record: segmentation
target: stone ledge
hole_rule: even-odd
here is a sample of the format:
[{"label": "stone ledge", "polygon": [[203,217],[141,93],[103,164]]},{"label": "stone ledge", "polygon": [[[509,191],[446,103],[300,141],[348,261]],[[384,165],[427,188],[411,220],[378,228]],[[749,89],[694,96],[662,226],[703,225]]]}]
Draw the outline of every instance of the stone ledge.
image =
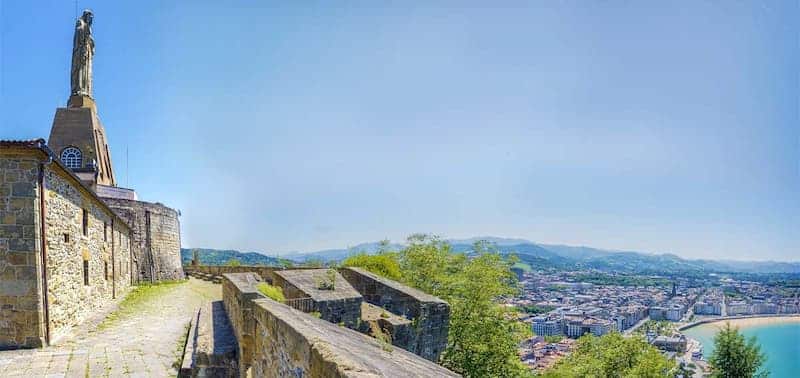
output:
[{"label": "stone ledge", "polygon": [[225,377],[238,377],[238,345],[228,318],[221,300],[207,303],[199,309],[197,315],[192,321],[185,347],[183,361],[180,372],[180,377],[202,376]]},{"label": "stone ledge", "polygon": [[[441,303],[448,304],[444,300],[411,287],[405,285],[398,282],[387,279],[360,268],[353,267],[340,268],[340,272],[349,283],[363,295],[370,295],[372,290],[365,289],[370,285],[379,284],[386,287],[413,298],[417,301],[423,303]],[[356,276],[360,276],[360,283]]]},{"label": "stone ledge", "polygon": [[405,350],[388,346],[374,339],[349,329],[335,325],[269,299],[254,300],[253,313],[261,338],[255,341],[253,364],[253,376],[284,376],[288,374],[297,376],[320,377],[409,377],[457,377],[457,374]]}]

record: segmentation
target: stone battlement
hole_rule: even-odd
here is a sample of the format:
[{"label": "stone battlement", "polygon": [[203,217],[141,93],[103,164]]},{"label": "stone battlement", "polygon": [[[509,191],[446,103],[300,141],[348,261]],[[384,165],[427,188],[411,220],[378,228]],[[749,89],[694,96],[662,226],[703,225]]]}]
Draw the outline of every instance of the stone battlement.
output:
[{"label": "stone battlement", "polygon": [[[432,361],[437,361],[440,355],[446,347],[449,329],[449,317],[450,311],[448,303],[436,297],[399,283],[379,276],[359,268],[343,268],[338,271],[363,297],[366,302],[401,317],[412,320],[415,324],[409,337],[394,337],[395,344]],[[399,324],[390,328],[397,329],[402,335],[407,331]],[[399,342],[404,339],[404,343]]]},{"label": "stone battlement", "polygon": [[223,275],[223,302],[239,346],[240,376],[276,377],[293,376],[322,377],[341,377],[374,376],[387,377],[408,376],[431,377],[454,377],[458,375],[432,362],[399,348],[393,348],[385,343],[350,329],[333,324],[267,298],[257,290],[257,286],[262,279],[254,273],[230,273]]}]

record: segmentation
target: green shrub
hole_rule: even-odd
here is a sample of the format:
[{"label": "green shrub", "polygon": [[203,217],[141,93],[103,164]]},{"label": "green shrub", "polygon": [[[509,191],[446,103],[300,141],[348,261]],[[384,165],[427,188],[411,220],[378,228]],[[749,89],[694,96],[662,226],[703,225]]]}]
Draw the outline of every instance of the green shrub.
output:
[{"label": "green shrub", "polygon": [[571,353],[557,362],[554,366],[540,374],[544,378],[581,377],[675,377],[678,373],[678,367],[675,361],[665,356],[657,349],[649,344],[641,337],[623,337],[619,332],[614,332],[598,337],[588,334],[581,337],[577,342]]},{"label": "green shrub", "polygon": [[347,258],[342,262],[342,266],[347,267],[359,267],[376,274],[394,280],[401,280],[401,271],[398,259],[397,253],[389,252],[384,252],[375,255],[371,255],[364,253],[360,253],[352,255]]},{"label": "green shrub", "polygon": [[230,266],[237,267],[242,265],[241,261],[237,259],[233,258],[232,258],[228,260],[225,265],[228,266]]},{"label": "green shrub", "polygon": [[285,302],[285,298],[282,289],[279,287],[275,286],[265,283],[261,283],[256,286],[260,292],[270,298],[278,302],[283,303]]}]

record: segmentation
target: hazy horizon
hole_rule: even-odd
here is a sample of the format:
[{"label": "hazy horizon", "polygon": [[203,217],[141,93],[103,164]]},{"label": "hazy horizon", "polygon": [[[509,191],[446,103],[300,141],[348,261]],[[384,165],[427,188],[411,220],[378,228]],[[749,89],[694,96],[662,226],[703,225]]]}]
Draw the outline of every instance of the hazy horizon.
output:
[{"label": "hazy horizon", "polygon": [[[684,258],[796,261],[800,256],[800,88],[797,2],[687,3],[522,3],[487,6],[476,3],[325,4],[228,2],[77,1],[77,8],[94,10],[94,95],[106,130],[119,186],[134,187],[143,201],[160,201],[181,211],[182,244],[251,251],[311,251],[385,239],[401,241],[412,233],[425,232],[444,236],[515,235],[539,243],[675,254]],[[64,107],[69,93],[69,71],[76,3],[52,1],[0,1],[0,124],[2,139],[48,138],[56,107]]]},{"label": "hazy horizon", "polygon": [[[486,235],[466,237],[447,237],[439,235],[434,235],[446,241],[459,241],[467,239],[480,238],[516,239],[542,246],[560,246],[595,249],[610,252],[631,252],[640,253],[648,255],[659,255],[670,254],[675,255],[687,260],[700,260],[704,259],[722,261],[734,261],[745,262],[749,261],[760,262],[775,262],[800,263],[800,259],[758,259],[757,257],[740,259],[718,258],[707,258],[684,256],[678,252],[668,251],[636,250],[628,248],[617,248],[589,245],[575,245],[557,242],[542,242],[523,237],[509,236],[492,236]],[[364,244],[378,243],[385,239],[380,240],[364,241],[338,246],[331,246],[308,250],[297,250],[269,251],[259,250],[230,248],[222,246],[181,246],[185,249],[191,249],[195,248],[221,250],[235,250],[239,252],[246,253],[254,252],[267,256],[276,257],[296,257],[317,252],[329,250],[351,249]],[[406,244],[406,239],[401,240],[388,240],[393,244]]]}]

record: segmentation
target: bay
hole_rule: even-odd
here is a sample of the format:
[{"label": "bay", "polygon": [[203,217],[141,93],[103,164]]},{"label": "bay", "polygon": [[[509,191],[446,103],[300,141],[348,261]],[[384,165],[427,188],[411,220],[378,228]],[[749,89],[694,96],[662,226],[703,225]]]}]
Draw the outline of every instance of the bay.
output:
[{"label": "bay", "polygon": [[[755,336],[761,346],[761,350],[768,357],[765,366],[770,372],[770,377],[777,378],[800,377],[800,320],[788,321],[774,321],[766,320],[763,324],[754,319],[739,321],[731,321],[732,325],[739,327],[740,331],[747,337]],[[701,342],[703,346],[704,357],[708,360],[713,350],[713,337],[724,324],[724,322],[713,323],[700,325],[683,331],[684,334]]]}]

